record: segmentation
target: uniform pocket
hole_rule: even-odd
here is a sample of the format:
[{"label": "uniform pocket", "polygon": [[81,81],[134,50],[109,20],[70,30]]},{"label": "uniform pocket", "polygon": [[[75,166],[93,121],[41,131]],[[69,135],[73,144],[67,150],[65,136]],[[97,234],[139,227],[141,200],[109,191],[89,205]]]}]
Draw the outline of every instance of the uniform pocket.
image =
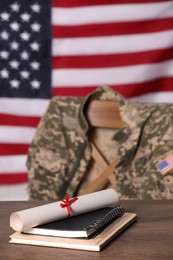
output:
[{"label": "uniform pocket", "polygon": [[65,165],[66,160],[62,158],[61,158],[60,154],[56,153],[53,151],[49,149],[45,148],[39,148],[39,150],[36,155],[36,162],[41,166],[51,172],[59,172],[63,165]]}]

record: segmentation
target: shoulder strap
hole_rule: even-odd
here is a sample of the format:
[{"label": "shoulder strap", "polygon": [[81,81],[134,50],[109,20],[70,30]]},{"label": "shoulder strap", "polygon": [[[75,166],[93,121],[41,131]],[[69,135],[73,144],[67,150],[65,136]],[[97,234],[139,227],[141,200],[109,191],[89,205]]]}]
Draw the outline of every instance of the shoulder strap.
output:
[{"label": "shoulder strap", "polygon": [[114,189],[115,188],[116,190],[117,185],[115,177],[113,174],[113,172],[116,166],[120,163],[120,159],[118,158],[117,158],[109,165],[108,163],[100,152],[97,148],[93,143],[91,143],[92,151],[92,156],[93,158],[103,170],[102,174],[94,181],[87,187],[85,188],[81,194],[82,195],[96,191],[101,185],[106,184],[104,183],[108,180],[112,185]]}]

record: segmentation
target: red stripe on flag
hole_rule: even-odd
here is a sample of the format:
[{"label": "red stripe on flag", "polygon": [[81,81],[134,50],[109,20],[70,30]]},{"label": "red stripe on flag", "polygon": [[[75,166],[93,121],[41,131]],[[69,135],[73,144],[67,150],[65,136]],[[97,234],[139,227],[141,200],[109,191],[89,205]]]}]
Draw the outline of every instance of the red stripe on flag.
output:
[{"label": "red stripe on flag", "polygon": [[29,146],[31,145],[29,144],[13,144],[1,143],[0,146],[0,156],[13,155],[18,155],[27,154]]},{"label": "red stripe on flag", "polygon": [[[85,6],[104,5],[127,4],[125,5],[129,4],[148,3],[163,2],[163,0],[129,0],[110,0],[84,0],[80,1],[76,0],[52,0],[52,3],[53,7],[80,7]],[[168,2],[170,1],[166,1],[164,2]]]},{"label": "red stripe on flag", "polygon": [[103,24],[92,24],[73,26],[61,26],[57,25],[56,27],[55,24],[52,28],[53,37],[56,38],[63,38],[84,37],[93,37],[100,36],[119,35],[138,34],[145,33],[158,32],[168,30],[173,28],[173,18],[167,18],[163,19],[157,19],[144,21],[132,22],[131,21],[125,22],[119,22]]},{"label": "red stripe on flag", "polygon": [[36,127],[38,124],[40,120],[40,117],[19,116],[7,114],[0,114],[0,125],[8,125],[19,126],[23,126]]},{"label": "red stripe on flag", "polygon": [[[138,83],[134,84],[130,84],[122,85],[124,84],[118,85],[111,85],[110,87],[117,91],[122,95],[127,98],[150,93],[154,93],[155,91],[160,92],[158,91],[164,92],[173,90],[173,78],[167,78],[169,77],[165,78],[161,78],[156,80],[145,82],[140,84]],[[63,87],[59,86],[53,88],[53,96],[79,96],[83,97],[87,95],[91,92],[95,90],[95,89],[100,86],[85,86],[73,87],[69,86]]]},{"label": "red stripe on flag", "polygon": [[173,59],[173,48],[163,50],[163,49],[149,51],[133,53],[121,54],[96,55],[74,56],[76,57],[72,56],[53,57],[52,61],[52,65],[54,69],[71,68],[100,68],[125,66],[129,65],[144,64],[160,62]]},{"label": "red stripe on flag", "polygon": [[18,173],[12,174],[8,173],[10,174],[6,173],[8,174],[0,174],[0,184],[13,184],[26,183],[28,180],[28,174],[26,173]]}]

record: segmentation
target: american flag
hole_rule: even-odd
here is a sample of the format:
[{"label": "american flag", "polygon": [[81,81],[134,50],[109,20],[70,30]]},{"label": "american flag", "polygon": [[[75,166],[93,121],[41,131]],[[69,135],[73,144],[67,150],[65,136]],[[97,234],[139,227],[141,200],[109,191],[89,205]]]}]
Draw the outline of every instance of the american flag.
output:
[{"label": "american flag", "polygon": [[40,119],[46,109],[51,97],[57,95],[63,95],[84,96],[100,85],[108,85],[129,99],[134,100],[151,102],[172,102],[173,98],[173,1],[149,0],[40,0],[0,0],[0,7],[0,184],[4,184],[27,183],[26,154]]},{"label": "american flag", "polygon": [[158,167],[160,171],[163,175],[167,173],[171,170],[173,169],[173,156],[169,156],[169,157],[165,159],[158,164]]}]

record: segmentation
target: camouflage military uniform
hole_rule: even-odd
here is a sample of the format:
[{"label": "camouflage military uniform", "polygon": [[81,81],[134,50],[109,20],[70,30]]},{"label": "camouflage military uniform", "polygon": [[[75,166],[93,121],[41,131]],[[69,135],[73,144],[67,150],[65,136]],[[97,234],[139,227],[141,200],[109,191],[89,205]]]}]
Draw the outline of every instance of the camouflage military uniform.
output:
[{"label": "camouflage military uniform", "polygon": [[[166,173],[162,173],[157,165],[173,154],[173,104],[156,104],[131,102],[127,100],[114,90],[106,87],[100,87],[85,98],[65,97],[54,97],[51,101],[45,114],[41,120],[31,145],[28,153],[27,164],[29,172],[29,185],[28,187],[30,199],[62,199],[66,193],[70,196],[77,195],[85,180],[86,173],[90,167],[91,163],[91,146],[88,138],[92,131],[88,123],[84,113],[88,103],[92,100],[109,100],[118,102],[120,110],[121,117],[124,123],[124,127],[120,129],[114,129],[110,131],[103,129],[99,129],[95,130],[94,137],[97,139],[101,149],[106,154],[108,161],[112,161],[116,156],[121,158],[121,162],[115,170],[114,173],[117,183],[117,190],[121,199],[173,199],[173,172],[172,168]],[[91,179],[96,177],[93,169]]]}]

